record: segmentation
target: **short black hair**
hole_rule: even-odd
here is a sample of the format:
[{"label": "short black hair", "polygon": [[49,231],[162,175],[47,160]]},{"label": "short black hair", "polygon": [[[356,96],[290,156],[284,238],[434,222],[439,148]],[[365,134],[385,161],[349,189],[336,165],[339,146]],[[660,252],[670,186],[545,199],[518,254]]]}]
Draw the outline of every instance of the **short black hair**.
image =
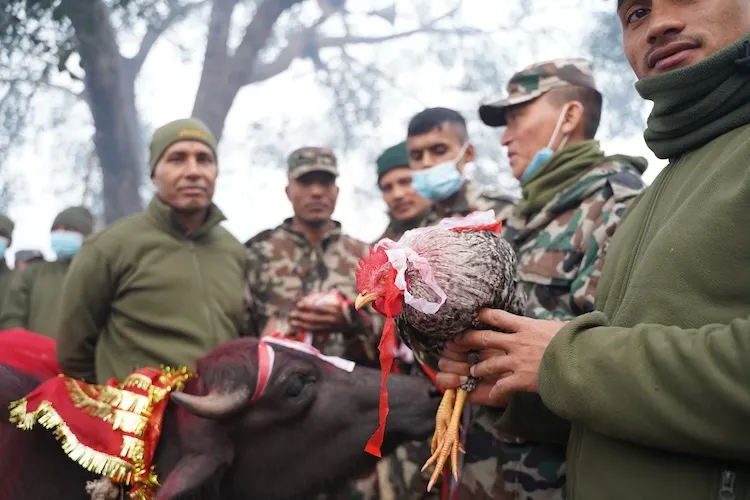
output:
[{"label": "short black hair", "polygon": [[552,89],[548,93],[554,104],[561,106],[572,101],[577,101],[581,103],[584,109],[583,118],[583,130],[585,139],[593,139],[597,133],[600,123],[602,108],[602,95],[597,91],[591,88],[570,85],[572,86],[557,87]]},{"label": "short black hair", "polygon": [[412,137],[422,135],[431,132],[432,130],[439,129],[446,123],[451,125],[463,143],[468,139],[466,120],[459,112],[452,109],[441,107],[434,107],[425,109],[412,117],[408,125],[407,133],[407,137]]}]

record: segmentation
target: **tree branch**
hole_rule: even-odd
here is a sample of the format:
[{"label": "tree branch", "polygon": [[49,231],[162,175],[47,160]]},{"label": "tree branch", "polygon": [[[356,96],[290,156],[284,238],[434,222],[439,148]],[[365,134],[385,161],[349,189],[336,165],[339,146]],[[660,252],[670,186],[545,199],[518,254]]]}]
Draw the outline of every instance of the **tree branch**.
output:
[{"label": "tree branch", "polygon": [[234,70],[233,75],[237,87],[241,88],[248,81],[257,61],[258,54],[270,36],[276,22],[283,12],[304,0],[265,0],[258,7],[252,20],[248,26],[243,37],[234,54],[232,64]]},{"label": "tree branch", "polygon": [[[457,13],[459,6],[445,13],[414,29],[388,35],[373,37],[346,35],[339,37],[325,37],[319,38],[313,42],[318,49],[356,45],[372,45],[409,37],[420,33],[439,34],[473,35],[483,33],[481,30],[472,28],[450,29],[434,27],[438,22],[451,17]],[[320,24],[320,20],[311,26],[300,30],[296,35],[290,36],[287,45],[282,49],[274,60],[267,63],[256,63],[243,85],[264,81],[280,74],[287,70],[296,59],[302,57],[305,48],[310,39],[315,36],[315,31]]]},{"label": "tree branch", "polygon": [[167,4],[169,8],[168,12],[164,17],[149,24],[146,32],[142,39],[137,53],[131,58],[123,58],[126,75],[134,80],[139,73],[152,48],[160,37],[175,24],[183,20],[191,13],[195,10],[206,5],[207,0],[199,0],[195,2],[184,4],[177,0],[168,0]]}]

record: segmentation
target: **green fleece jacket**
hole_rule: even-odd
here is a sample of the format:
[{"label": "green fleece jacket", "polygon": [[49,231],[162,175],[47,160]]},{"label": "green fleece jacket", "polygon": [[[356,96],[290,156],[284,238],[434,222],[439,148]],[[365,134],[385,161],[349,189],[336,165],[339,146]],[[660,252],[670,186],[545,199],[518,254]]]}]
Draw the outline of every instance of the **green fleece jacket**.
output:
[{"label": "green fleece jacket", "polygon": [[554,338],[543,358],[538,377],[538,390],[547,408],[573,423],[568,449],[568,500],[629,500],[640,499],[679,500],[750,499],[750,209],[750,126],[745,124],[672,161],[634,203],[612,239],[597,291],[597,311],[574,319]]},{"label": "green fleece jacket", "polygon": [[195,231],[188,232],[175,221],[171,208],[155,197],[144,212],[118,221],[103,231],[87,239],[73,261],[63,290],[58,337],[58,361],[66,374],[89,381],[103,383],[111,377],[123,378],[137,368],[161,365],[193,368],[196,360],[217,344],[238,337],[243,320],[243,285],[245,273],[245,250],[241,243],[218,224],[225,219],[218,207],[212,206],[207,221]]},{"label": "green fleece jacket", "polygon": [[50,262],[43,262],[30,266],[23,270],[13,273],[2,303],[2,312],[0,316],[0,329],[19,327],[53,338],[56,336],[59,307],[63,285],[71,261],[66,259]]},{"label": "green fleece jacket", "polygon": [[6,261],[3,258],[0,262],[0,312],[1,314],[4,301],[8,290],[15,274],[14,271],[9,268]]}]

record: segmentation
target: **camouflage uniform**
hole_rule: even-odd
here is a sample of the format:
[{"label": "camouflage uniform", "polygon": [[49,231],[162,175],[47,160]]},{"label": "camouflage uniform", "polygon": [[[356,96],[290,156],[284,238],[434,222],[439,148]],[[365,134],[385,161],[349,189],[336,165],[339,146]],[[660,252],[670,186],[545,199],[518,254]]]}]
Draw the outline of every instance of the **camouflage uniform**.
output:
[{"label": "camouflage uniform", "polygon": [[[519,260],[519,277],[528,297],[526,315],[533,318],[567,320],[594,310],[594,297],[608,243],[625,212],[644,186],[640,176],[646,168],[646,160],[621,156],[603,157],[595,140],[562,148],[549,162],[550,169],[543,168],[524,183],[524,197],[528,183],[554,170],[561,171],[567,166],[558,159],[574,148],[598,152],[599,159],[587,165],[583,162],[577,172],[539,209],[525,209],[522,202],[505,222],[503,236],[513,245]],[[542,403],[537,394],[523,393],[514,395],[505,411],[479,406],[465,445],[467,457],[456,499],[501,498],[532,500],[558,500],[564,498],[565,476],[565,456],[570,424],[550,412]],[[489,125],[503,125],[502,110],[506,106],[528,102],[554,87],[571,84],[595,88],[591,70],[583,60],[557,60],[532,66],[514,75],[508,87],[509,97],[501,102],[480,107],[481,118]],[[505,482],[505,495],[501,494],[497,482]]]},{"label": "camouflage uniform", "polygon": [[479,211],[494,210],[497,220],[504,220],[512,213],[515,201],[502,198],[493,198],[485,195],[473,184],[466,182],[456,195],[451,205],[447,207],[442,207],[436,204],[434,208],[419,227],[428,227],[436,224],[445,217],[465,216],[474,211]]},{"label": "camouflage uniform", "polygon": [[[422,466],[431,456],[431,437],[425,441],[407,443],[398,448],[394,454],[381,461],[379,467],[379,485],[382,499],[415,500],[437,500],[441,498],[444,484],[442,477],[428,494],[426,489],[433,471],[433,466],[421,473]],[[476,186],[466,182],[449,207],[435,206],[421,222],[418,227],[428,227],[436,224],[445,217],[465,216],[474,211],[494,210],[497,218],[504,221],[513,211],[513,200],[491,198],[482,194]],[[418,363],[414,362],[408,365],[400,364],[405,372],[417,376],[428,377]]]},{"label": "camouflage uniform", "polygon": [[[304,234],[294,229],[291,217],[274,229],[263,231],[246,242],[249,269],[246,284],[247,323],[246,330],[249,335],[259,336],[271,318],[276,318],[275,329],[294,338],[301,332],[292,332],[288,326],[288,315],[300,299],[315,293],[339,291],[345,300],[342,305],[345,317],[355,326],[356,334],[315,334],[311,343],[325,355],[340,356],[371,367],[379,367],[377,347],[384,319],[368,306],[366,311],[355,311],[352,300],[356,297],[355,272],[359,259],[368,248],[367,244],[342,233],[340,222],[332,221],[332,227],[323,237],[318,247],[312,246]],[[328,148],[302,148],[289,156],[289,174],[300,176],[313,171],[323,171],[338,175],[335,156]],[[349,483],[339,491],[318,495],[318,500],[367,500],[377,498],[376,473],[372,472]]]}]

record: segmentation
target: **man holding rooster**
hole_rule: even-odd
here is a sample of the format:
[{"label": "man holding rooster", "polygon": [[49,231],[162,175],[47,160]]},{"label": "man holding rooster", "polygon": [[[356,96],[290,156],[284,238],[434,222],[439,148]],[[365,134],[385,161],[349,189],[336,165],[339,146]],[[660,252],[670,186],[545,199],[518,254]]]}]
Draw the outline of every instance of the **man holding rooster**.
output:
[{"label": "man holding rooster", "polygon": [[[480,118],[487,126],[504,127],[501,143],[507,150],[514,176],[521,182],[523,197],[505,223],[503,237],[511,243],[519,260],[519,278],[528,298],[526,313],[527,317],[569,320],[594,309],[594,298],[606,247],[623,214],[644,186],[641,176],[647,167],[645,159],[622,156],[605,156],[594,138],[600,122],[602,96],[596,87],[591,68],[585,60],[561,59],[533,64],[511,77],[505,99],[479,107]],[[565,480],[565,451],[570,425],[546,409],[537,396],[524,394],[512,397],[502,417],[488,408],[480,408],[466,444],[468,453],[461,490],[472,495],[482,486],[488,495],[496,490],[495,478],[487,474],[487,463],[499,462],[507,492],[533,500],[562,499]],[[500,439],[501,443],[492,443],[490,436]]]},{"label": "man holding rooster", "polygon": [[[470,331],[444,351],[439,379],[447,387],[456,387],[468,374],[482,378],[470,400],[502,407],[511,399],[538,393],[547,408],[572,423],[567,457],[568,473],[567,497],[572,500],[655,498],[663,499],[748,498],[750,474],[747,420],[750,415],[747,360],[750,331],[750,266],[748,260],[748,165],[750,161],[750,5],[747,0],[702,0],[690,2],[617,0],[617,14],[622,26],[625,53],[638,79],[636,90],[654,104],[644,137],[654,155],[671,161],[629,211],[610,243],[598,286],[596,309],[571,320],[525,318],[499,310],[481,310],[479,320],[510,335],[491,330]],[[465,351],[483,349],[484,360],[470,369]],[[502,420],[523,419],[529,414],[514,415],[509,405]]]}]

